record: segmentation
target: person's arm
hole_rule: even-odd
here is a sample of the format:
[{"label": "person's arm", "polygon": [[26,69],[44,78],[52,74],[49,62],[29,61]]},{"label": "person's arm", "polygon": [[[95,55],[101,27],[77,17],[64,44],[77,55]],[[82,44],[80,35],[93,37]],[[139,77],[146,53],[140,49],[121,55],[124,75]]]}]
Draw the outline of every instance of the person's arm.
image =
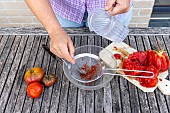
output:
[{"label": "person's arm", "polygon": [[106,4],[105,9],[106,10],[110,12],[110,15],[114,16],[115,15],[124,13],[128,12],[128,11],[130,8],[130,0],[107,0]]},{"label": "person's arm", "polygon": [[51,7],[49,0],[25,0],[26,3],[31,10],[38,19],[42,24],[44,26],[50,37],[50,50],[56,55],[61,58],[63,58],[67,60],[72,63],[75,63],[74,58],[73,60],[74,54],[74,47],[72,42],[70,38],[67,34],[62,28],[57,19]]}]

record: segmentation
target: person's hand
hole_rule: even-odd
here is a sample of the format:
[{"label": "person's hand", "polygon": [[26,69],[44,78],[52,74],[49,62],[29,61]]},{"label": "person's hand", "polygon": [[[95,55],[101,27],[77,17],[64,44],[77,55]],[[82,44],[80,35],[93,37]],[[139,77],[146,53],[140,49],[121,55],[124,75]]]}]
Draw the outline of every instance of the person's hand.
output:
[{"label": "person's hand", "polygon": [[124,13],[128,12],[128,11],[130,8],[130,0],[107,0],[105,8],[106,11],[109,11],[110,15],[114,16],[115,15]]},{"label": "person's hand", "polygon": [[56,32],[54,33],[49,34],[50,36],[50,51],[54,53],[56,55],[61,58],[63,58],[72,63],[73,64],[75,63],[74,58],[74,50],[75,52],[73,44],[70,38],[64,30],[60,30],[62,31],[57,31],[57,34]]}]

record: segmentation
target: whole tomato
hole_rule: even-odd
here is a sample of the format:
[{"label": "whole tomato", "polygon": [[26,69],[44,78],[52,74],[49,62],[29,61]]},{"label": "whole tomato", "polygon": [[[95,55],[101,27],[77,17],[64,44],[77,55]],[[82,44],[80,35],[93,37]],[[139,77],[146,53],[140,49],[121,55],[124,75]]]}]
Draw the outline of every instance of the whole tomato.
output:
[{"label": "whole tomato", "polygon": [[27,84],[29,84],[33,82],[40,82],[44,76],[44,70],[42,68],[38,67],[33,67],[35,68],[32,68],[27,71],[26,72],[24,76],[24,80],[25,80]]},{"label": "whole tomato", "polygon": [[49,74],[51,75],[46,75],[43,77],[42,82],[45,86],[49,86],[53,85],[56,81],[56,75],[54,74]]},{"label": "whole tomato", "polygon": [[40,97],[41,94],[43,90],[43,88],[42,84],[41,84],[38,82],[32,82],[34,83],[30,83],[27,87],[26,91],[29,96],[33,98],[37,98]]},{"label": "whole tomato", "polygon": [[148,65],[152,65],[158,69],[158,70],[163,72],[164,71],[168,70],[169,66],[169,59],[167,55],[162,51],[158,51],[160,52],[153,50],[147,50],[148,60],[147,59]]}]

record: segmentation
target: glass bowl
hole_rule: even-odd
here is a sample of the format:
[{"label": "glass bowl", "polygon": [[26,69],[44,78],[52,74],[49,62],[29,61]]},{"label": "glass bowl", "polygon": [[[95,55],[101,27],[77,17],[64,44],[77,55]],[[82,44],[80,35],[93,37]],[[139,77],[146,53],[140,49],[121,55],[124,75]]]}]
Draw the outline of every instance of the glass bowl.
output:
[{"label": "glass bowl", "polygon": [[[107,68],[109,64],[109,68],[111,63],[112,66],[110,67],[115,68],[117,67],[117,63],[116,60],[111,53],[111,52],[106,49],[99,46],[91,45],[84,45],[86,46],[82,46],[75,48],[75,57],[74,57],[76,62],[78,66],[82,67],[84,64],[91,65],[95,65],[95,61],[98,60],[102,60],[104,62],[105,68]],[[111,81],[114,76],[113,75],[109,76],[110,75],[104,75],[104,74],[98,79],[92,82],[88,83],[83,83],[78,81],[77,79],[82,79],[76,77],[81,77],[79,73],[73,69],[68,69],[67,65],[64,62],[63,64],[63,68],[65,76],[67,77],[69,81],[79,88],[81,89],[88,90],[96,90],[101,88],[105,86]],[[111,72],[114,73],[116,72]]]}]

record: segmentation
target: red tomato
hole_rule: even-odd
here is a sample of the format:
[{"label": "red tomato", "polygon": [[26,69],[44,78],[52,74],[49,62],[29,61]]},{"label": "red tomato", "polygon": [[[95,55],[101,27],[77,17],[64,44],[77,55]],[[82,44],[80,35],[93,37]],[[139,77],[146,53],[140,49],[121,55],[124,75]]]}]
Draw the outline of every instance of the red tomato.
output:
[{"label": "red tomato", "polygon": [[158,69],[160,71],[164,71],[168,70],[169,66],[169,59],[167,55],[162,51],[158,52],[153,50],[149,50],[147,51],[148,57],[148,62],[147,60],[148,64],[148,65],[152,65]]},{"label": "red tomato", "polygon": [[34,82],[32,83],[31,83],[28,85],[26,90],[28,95],[29,96],[33,98],[37,98],[40,97],[41,94],[43,90],[43,88],[42,84],[41,84],[38,82]]},{"label": "red tomato", "polygon": [[44,70],[42,68],[38,67],[33,67],[35,68],[32,68],[27,71],[26,72],[24,76],[24,80],[25,80],[27,84],[29,84],[33,82],[40,82],[44,76]]}]

